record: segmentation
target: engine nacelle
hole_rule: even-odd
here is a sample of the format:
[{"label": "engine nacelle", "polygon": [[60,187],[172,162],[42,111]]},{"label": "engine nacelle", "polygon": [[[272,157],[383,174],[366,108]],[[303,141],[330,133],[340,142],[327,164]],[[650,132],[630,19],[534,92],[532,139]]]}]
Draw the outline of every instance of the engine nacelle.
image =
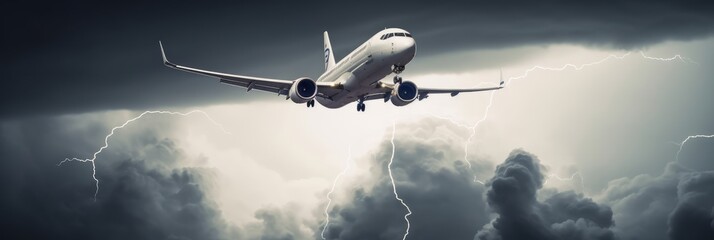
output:
[{"label": "engine nacelle", "polygon": [[317,84],[312,79],[308,78],[301,78],[294,81],[289,91],[288,95],[291,100],[296,103],[305,103],[315,98],[317,91]]},{"label": "engine nacelle", "polygon": [[403,106],[408,104],[414,101],[418,96],[418,90],[417,85],[410,81],[403,81],[397,84],[392,92],[391,101],[395,106]]}]

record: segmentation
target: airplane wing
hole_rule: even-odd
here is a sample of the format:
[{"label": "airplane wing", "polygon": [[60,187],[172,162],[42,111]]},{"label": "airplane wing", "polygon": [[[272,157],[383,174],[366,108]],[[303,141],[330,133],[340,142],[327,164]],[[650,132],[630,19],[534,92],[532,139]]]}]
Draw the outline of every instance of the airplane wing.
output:
[{"label": "airplane wing", "polygon": [[[429,94],[440,94],[449,93],[452,97],[457,95],[463,92],[474,92],[487,91],[498,90],[504,88],[505,81],[501,80],[498,86],[493,87],[473,88],[424,88],[418,87],[418,100],[422,100],[428,97]],[[374,92],[376,93],[369,94],[364,97],[365,101],[370,100],[383,99],[385,102],[389,100],[391,93],[395,86],[395,84],[381,82],[380,91]]]},{"label": "airplane wing", "polygon": [[428,94],[432,94],[449,93],[452,97],[457,95],[462,92],[474,92],[487,91],[496,90],[504,88],[505,80],[504,82],[503,77],[502,70],[500,70],[500,82],[498,86],[494,87],[475,88],[453,89],[426,88],[418,88],[418,99],[421,100],[428,97]]},{"label": "airplane wing", "polygon": [[420,96],[430,94],[435,94],[448,93],[452,95],[450,96],[455,96],[462,92],[474,92],[487,91],[496,90],[504,88],[504,83],[503,81],[499,84],[500,85],[495,87],[473,88],[463,88],[459,89],[457,88],[453,89],[431,88],[418,88],[418,91]]},{"label": "airplane wing", "polygon": [[[221,83],[237,86],[245,88],[249,91],[253,89],[274,93],[287,96],[290,88],[295,80],[288,80],[264,78],[239,75],[223,73],[199,69],[178,65],[169,61],[166,56],[162,43],[159,40],[164,65],[179,70],[211,77],[218,78]],[[318,89],[318,97],[328,98],[342,91],[339,87],[330,83],[320,82],[316,82]]]}]

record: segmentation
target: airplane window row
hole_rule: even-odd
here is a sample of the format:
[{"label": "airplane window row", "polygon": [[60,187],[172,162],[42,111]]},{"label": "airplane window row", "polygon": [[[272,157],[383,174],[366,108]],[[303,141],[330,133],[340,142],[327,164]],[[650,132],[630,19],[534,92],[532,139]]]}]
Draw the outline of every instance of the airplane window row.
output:
[{"label": "airplane window row", "polygon": [[395,36],[408,37],[412,37],[412,35],[408,33],[388,33],[390,34],[385,34],[380,37],[381,40],[387,39]]}]

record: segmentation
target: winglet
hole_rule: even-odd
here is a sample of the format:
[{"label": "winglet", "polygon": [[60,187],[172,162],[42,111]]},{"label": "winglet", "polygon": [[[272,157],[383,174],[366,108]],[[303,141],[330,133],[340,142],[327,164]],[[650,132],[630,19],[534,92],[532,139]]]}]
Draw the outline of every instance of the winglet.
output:
[{"label": "winglet", "polygon": [[502,67],[500,70],[500,80],[499,87],[503,88],[505,83],[505,82],[503,79]]},{"label": "winglet", "polygon": [[171,67],[176,67],[176,65],[168,61],[167,57],[166,57],[164,49],[161,41],[159,41],[160,48],[163,60],[164,65]]}]

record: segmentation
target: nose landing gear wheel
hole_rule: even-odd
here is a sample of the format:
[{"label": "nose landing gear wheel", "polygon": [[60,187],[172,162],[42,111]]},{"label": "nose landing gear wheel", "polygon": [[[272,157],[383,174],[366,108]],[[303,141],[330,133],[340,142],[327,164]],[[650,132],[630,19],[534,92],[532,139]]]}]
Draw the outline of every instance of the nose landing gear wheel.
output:
[{"label": "nose landing gear wheel", "polygon": [[392,71],[397,74],[398,74],[404,71],[405,70],[405,66],[399,66],[395,65],[392,67]]},{"label": "nose landing gear wheel", "polygon": [[394,76],[393,80],[394,84],[400,83],[402,82],[402,78],[399,76]]}]

